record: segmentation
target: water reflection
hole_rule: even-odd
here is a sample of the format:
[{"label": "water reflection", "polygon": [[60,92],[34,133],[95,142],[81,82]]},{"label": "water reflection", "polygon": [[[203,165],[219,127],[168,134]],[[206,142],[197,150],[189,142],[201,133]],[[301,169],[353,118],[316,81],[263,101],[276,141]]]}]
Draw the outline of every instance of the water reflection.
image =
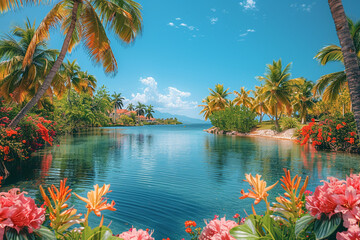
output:
[{"label": "water reflection", "polygon": [[[66,177],[69,183],[76,193],[85,196],[94,184],[110,184],[113,191],[108,197],[116,202],[117,212],[106,212],[105,225],[112,221],[113,232],[121,232],[132,226],[155,229],[154,237],[160,239],[168,237],[178,239],[184,237],[184,221],[191,219],[201,223],[204,218],[211,219],[215,214],[231,216],[236,213],[242,213],[243,208],[249,212],[251,200],[238,200],[240,190],[249,188],[243,181],[245,173],[260,173],[270,184],[277,181],[283,173],[282,168],[288,168],[295,174],[302,176],[310,175],[310,189],[314,189],[319,180],[331,175],[342,178],[351,172],[359,172],[358,155],[317,152],[312,148],[295,145],[290,141],[261,138],[250,138],[226,136],[217,136],[205,133],[201,130],[209,126],[190,125],[185,127],[181,126],[150,126],[142,127],[97,129],[73,136],[66,136],[62,138],[59,145],[36,153],[29,164],[19,168],[20,176],[12,180],[12,184],[25,188],[33,196],[39,197],[37,185],[41,183],[48,186]],[[80,206],[79,212],[85,212],[82,202],[74,197],[70,204]],[[278,185],[273,191],[272,197],[283,191]],[[98,223],[99,219],[92,217],[93,224]]]}]

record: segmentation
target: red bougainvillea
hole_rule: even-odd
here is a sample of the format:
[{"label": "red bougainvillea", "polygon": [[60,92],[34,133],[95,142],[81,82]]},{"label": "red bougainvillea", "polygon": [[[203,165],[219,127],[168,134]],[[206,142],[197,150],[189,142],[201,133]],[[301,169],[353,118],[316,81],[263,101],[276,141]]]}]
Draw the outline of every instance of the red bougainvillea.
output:
[{"label": "red bougainvillea", "polygon": [[315,122],[315,119],[311,119],[313,120],[307,125],[303,127],[298,132],[299,136],[297,141],[302,145],[308,144],[309,143],[317,149],[329,149],[335,151],[357,151],[359,150],[358,146],[359,142],[358,137],[355,131],[355,127],[352,122],[348,123],[344,121],[338,120],[334,120],[326,119],[325,121]]}]

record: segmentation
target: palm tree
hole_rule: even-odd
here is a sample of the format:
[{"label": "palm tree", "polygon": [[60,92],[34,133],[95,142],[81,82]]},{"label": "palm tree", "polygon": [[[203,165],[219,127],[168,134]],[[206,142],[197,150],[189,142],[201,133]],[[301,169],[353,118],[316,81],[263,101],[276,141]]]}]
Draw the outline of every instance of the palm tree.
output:
[{"label": "palm tree", "polygon": [[356,50],[356,46],[352,40],[347,19],[344,10],[341,0],[328,0],[332,16],[334,20],[335,26],[339,40],[341,45],[341,49],[343,56],[347,81],[351,98],[352,106],[357,127],[357,130],[360,135],[360,74],[359,61]]},{"label": "palm tree", "polygon": [[51,84],[52,81],[59,69],[67,52],[70,51],[82,40],[88,51],[91,58],[96,62],[101,62],[104,68],[106,73],[113,73],[117,71],[117,64],[106,33],[105,28],[112,30],[121,40],[127,43],[132,42],[141,30],[142,19],[140,10],[142,6],[132,0],[123,0],[113,1],[107,0],[85,1],[70,0],[68,1],[62,0],[53,7],[41,23],[36,31],[28,48],[22,64],[24,68],[30,64],[34,54],[35,46],[44,39],[49,37],[49,31],[60,23],[66,35],[59,55],[51,69],[45,78],[42,85],[35,95],[25,106],[12,121],[8,127],[15,127],[19,122],[44,94]]},{"label": "palm tree", "polygon": [[[317,82],[314,88],[314,93],[321,95],[324,101],[335,101],[343,90],[348,87],[347,84],[346,74],[345,71],[341,71],[333,73],[327,74],[321,77]],[[315,57],[320,63],[321,65],[325,65],[330,62],[339,62],[344,63],[344,58],[340,46],[334,45],[330,45],[323,48],[319,51]],[[359,58],[360,54],[360,21],[354,22],[349,18],[347,18],[348,24],[350,31],[351,38],[353,42],[355,49],[356,54]]]},{"label": "palm tree", "polygon": [[205,104],[199,105],[199,107],[203,107],[203,108],[200,113],[201,114],[203,114],[204,119],[207,120],[212,113],[213,111],[213,102],[211,101],[209,96],[207,97],[203,100],[201,100],[203,101],[201,102]]},{"label": "palm tree", "polygon": [[233,92],[237,95],[234,101],[236,105],[242,105],[251,109],[252,105],[253,98],[248,95],[250,95],[252,91],[250,90],[246,91],[244,87],[241,87],[241,89],[240,93],[236,91]]},{"label": "palm tree", "polygon": [[138,121],[140,124],[140,116],[142,116],[146,113],[145,112],[146,105],[142,104],[143,103],[138,102],[136,107],[135,108],[136,111],[138,116]]},{"label": "palm tree", "polygon": [[258,122],[262,123],[262,120],[265,114],[266,114],[269,112],[268,107],[265,103],[263,98],[262,89],[263,91],[263,86],[255,86],[254,97],[252,105],[252,110],[256,112],[259,115],[260,121]]},{"label": "palm tree", "polygon": [[147,120],[148,119],[153,118],[153,117],[152,113],[156,112],[153,110],[153,106],[152,105],[148,105],[146,109],[145,110]]},{"label": "palm tree", "polygon": [[293,107],[295,111],[298,111],[301,119],[301,123],[304,124],[306,123],[306,118],[309,110],[313,108],[315,104],[314,101],[313,97],[312,90],[314,86],[314,83],[305,79],[302,79],[302,81],[298,86],[298,88],[295,94],[293,102]]},{"label": "palm tree", "polygon": [[291,64],[288,64],[283,70],[281,59],[277,61],[273,61],[273,64],[268,64],[266,72],[263,76],[258,77],[259,80],[264,82],[261,99],[262,97],[267,105],[268,105],[269,111],[275,118],[275,125],[279,130],[279,125],[278,121],[281,114],[284,110],[289,114],[292,112],[291,103],[290,99],[295,85],[298,81],[298,79],[290,79],[291,74],[289,73]]},{"label": "palm tree", "polygon": [[114,94],[111,95],[112,98],[112,102],[114,106],[114,123],[116,123],[116,110],[118,109],[122,109],[123,105],[123,100],[125,100],[125,98],[121,97],[121,93],[118,93],[118,95],[115,91]]},{"label": "palm tree", "polygon": [[135,109],[134,105],[131,103],[129,103],[127,107],[127,110],[132,111],[136,110]]},{"label": "palm tree", "polygon": [[[22,63],[32,38],[35,33],[35,23],[31,24],[29,20],[25,23],[25,27],[14,26],[11,31],[11,35],[4,35],[0,41],[0,91],[2,96],[7,100],[13,100],[19,103],[32,97],[41,85],[45,76],[44,75],[49,71],[52,64],[58,53],[58,50],[48,49],[46,41],[41,41],[34,47],[34,54],[30,64],[23,68],[22,67]],[[48,87],[47,91],[48,95],[52,96],[52,89]]]},{"label": "palm tree", "polygon": [[76,92],[80,93],[82,90],[81,80],[79,76],[80,68],[80,67],[75,60],[71,62],[68,59],[67,62],[63,64],[63,68],[61,72],[60,73],[62,77],[63,81],[64,87],[67,91],[68,103],[69,101],[70,108],[72,107],[71,98],[71,91],[73,88]]},{"label": "palm tree", "polygon": [[225,90],[223,84],[216,84],[215,86],[215,90],[209,88],[210,92],[209,100],[212,102],[213,106],[213,110],[221,110],[225,108],[228,104],[228,100],[226,99],[230,93],[228,92],[229,88]]},{"label": "palm tree", "polygon": [[89,74],[86,70],[85,72],[82,71],[79,72],[79,77],[81,80],[82,85],[81,88],[82,88],[82,92],[87,93],[91,96],[93,96],[97,85],[97,80],[94,75]]}]

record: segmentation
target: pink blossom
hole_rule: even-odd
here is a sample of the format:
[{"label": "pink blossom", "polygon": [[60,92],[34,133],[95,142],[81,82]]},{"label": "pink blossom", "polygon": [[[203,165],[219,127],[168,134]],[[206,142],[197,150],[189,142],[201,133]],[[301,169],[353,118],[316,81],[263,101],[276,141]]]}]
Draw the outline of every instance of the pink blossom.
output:
[{"label": "pink blossom", "polygon": [[29,197],[25,197],[26,192],[21,193],[19,189],[14,188],[6,192],[0,192],[0,239],[3,236],[5,227],[10,227],[16,229],[18,232],[25,227],[28,227],[28,231],[31,233],[35,230],[40,228],[42,223],[45,221],[45,209],[37,207],[34,200]]},{"label": "pink blossom", "polygon": [[119,238],[121,238],[125,240],[154,240],[153,236],[152,238],[151,236],[153,232],[149,233],[148,231],[141,230],[143,229],[136,230],[136,228],[132,228],[128,230],[130,231],[124,232],[118,235]]},{"label": "pink blossom", "polygon": [[199,238],[199,240],[234,240],[236,239],[232,237],[229,232],[233,227],[237,226],[237,223],[233,221],[229,220],[225,220],[225,217],[224,217],[220,219],[215,219],[205,224],[207,224],[204,228]]},{"label": "pink blossom", "polygon": [[345,195],[334,195],[333,198],[337,206],[334,212],[337,213],[341,212],[343,217],[344,223],[344,227],[349,228],[351,224],[352,225],[357,224],[358,220],[360,220],[360,214],[359,216],[360,210],[359,206],[360,200],[360,194],[357,194],[357,191],[351,186],[349,186],[345,191]]},{"label": "pink blossom", "polygon": [[338,232],[336,235],[336,239],[339,240],[360,240],[360,229],[358,225],[353,225],[348,228],[348,231],[342,232]]}]

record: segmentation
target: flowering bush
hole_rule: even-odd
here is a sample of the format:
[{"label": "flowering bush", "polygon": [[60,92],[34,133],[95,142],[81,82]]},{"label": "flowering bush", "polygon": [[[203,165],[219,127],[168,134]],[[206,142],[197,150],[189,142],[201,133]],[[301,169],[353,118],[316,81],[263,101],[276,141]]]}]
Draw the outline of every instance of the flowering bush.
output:
[{"label": "flowering bush", "polygon": [[355,124],[352,117],[347,117],[343,118],[337,118],[333,120],[327,119],[323,121],[317,122],[313,118],[310,123],[299,130],[298,134],[299,136],[297,141],[302,145],[306,145],[309,141],[316,149],[328,149],[334,151],[345,151],[352,152],[359,151],[359,139],[357,135],[356,130]]},{"label": "flowering bush", "polygon": [[11,229],[15,229],[18,233],[25,228],[30,234],[34,230],[39,229],[45,220],[45,209],[37,207],[34,200],[29,197],[25,197],[26,192],[20,192],[20,190],[16,188],[12,188],[9,192],[0,192],[0,239],[3,239],[5,232]]},{"label": "flowering bush", "polygon": [[10,122],[9,116],[10,116],[13,109],[9,108],[1,107],[0,110],[0,159],[7,161],[11,161],[16,159],[23,160],[28,158],[30,154],[43,146],[47,143],[52,145],[53,139],[56,135],[56,130],[57,126],[56,122],[53,122],[37,115],[33,116],[27,116],[21,121],[16,129],[12,129],[6,128]]}]

